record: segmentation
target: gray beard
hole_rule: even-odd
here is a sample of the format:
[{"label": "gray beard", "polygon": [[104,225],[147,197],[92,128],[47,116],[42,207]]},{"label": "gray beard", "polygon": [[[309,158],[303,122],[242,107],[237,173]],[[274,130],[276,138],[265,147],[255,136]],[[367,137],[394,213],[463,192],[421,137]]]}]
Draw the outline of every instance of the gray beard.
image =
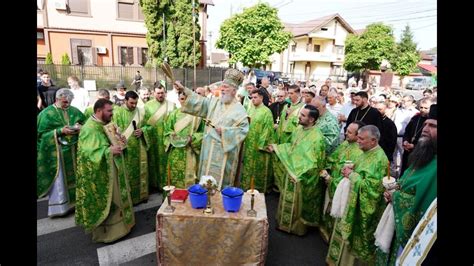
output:
[{"label": "gray beard", "polygon": [[227,95],[223,95],[221,96],[221,100],[224,104],[228,104],[232,102],[233,98],[231,95],[229,95],[225,94]]},{"label": "gray beard", "polygon": [[412,166],[413,169],[419,169],[427,165],[434,157],[437,153],[437,141],[426,137],[421,137],[415,147],[413,151],[408,158],[408,166]]}]

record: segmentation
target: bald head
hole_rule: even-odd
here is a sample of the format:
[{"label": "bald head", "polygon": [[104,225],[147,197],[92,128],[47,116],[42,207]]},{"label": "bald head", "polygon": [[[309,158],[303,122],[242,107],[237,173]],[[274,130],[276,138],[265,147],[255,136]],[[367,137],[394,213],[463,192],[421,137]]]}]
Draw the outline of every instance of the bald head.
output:
[{"label": "bald head", "polygon": [[322,115],[326,109],[326,101],[323,97],[319,96],[316,97],[311,100],[311,105],[315,106]]},{"label": "bald head", "polygon": [[197,87],[195,91],[198,95],[205,97],[206,91],[207,90],[203,87]]}]

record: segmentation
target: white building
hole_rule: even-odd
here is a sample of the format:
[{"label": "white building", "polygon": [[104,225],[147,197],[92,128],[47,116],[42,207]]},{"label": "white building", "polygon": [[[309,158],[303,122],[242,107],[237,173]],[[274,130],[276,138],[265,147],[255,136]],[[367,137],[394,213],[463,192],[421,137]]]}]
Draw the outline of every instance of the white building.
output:
[{"label": "white building", "polygon": [[338,14],[334,14],[301,23],[295,24],[285,23],[285,29],[293,33],[293,38],[290,42],[288,48],[281,53],[272,55],[270,59],[271,63],[267,66],[267,70],[276,71],[287,73],[289,78],[294,80],[309,81],[320,81],[329,77],[333,78],[345,76],[346,73],[342,67],[344,60],[344,46],[345,40],[349,33],[356,34],[355,30]]}]

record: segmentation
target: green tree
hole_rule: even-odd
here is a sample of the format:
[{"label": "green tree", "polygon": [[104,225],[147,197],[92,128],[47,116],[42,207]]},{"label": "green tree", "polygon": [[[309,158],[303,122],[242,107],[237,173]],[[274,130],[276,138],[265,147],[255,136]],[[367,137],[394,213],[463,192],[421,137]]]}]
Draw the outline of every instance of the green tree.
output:
[{"label": "green tree", "polygon": [[[365,32],[359,36],[351,34],[345,39],[345,55],[344,68],[349,71],[354,72],[365,72],[372,69],[379,69],[383,59],[389,60],[393,58],[396,48],[395,38],[394,37],[392,27],[380,23],[374,23],[367,26]],[[363,79],[363,87],[366,87],[368,75],[362,75]]]},{"label": "green tree", "polygon": [[[196,0],[196,7],[194,20],[196,25],[194,40],[192,34],[193,24],[192,9],[192,0],[163,0],[159,1],[153,0],[140,0],[140,4],[142,8],[145,19],[145,24],[147,28],[147,34],[146,38],[149,49],[149,56],[152,61],[153,65],[160,65],[166,58],[169,64],[173,67],[188,67],[193,66],[194,59],[193,56],[193,43],[196,47],[196,64],[198,64],[200,56],[199,43],[200,29],[197,22],[198,6],[198,1]],[[163,31],[163,20],[165,25],[165,31]]]},{"label": "green tree", "polygon": [[284,31],[284,26],[277,15],[278,10],[265,3],[260,3],[252,7],[244,9],[243,13],[237,14],[224,21],[220,28],[220,36],[216,43],[216,47],[225,50],[230,53],[229,63],[241,62],[244,66],[255,67],[261,64],[266,64],[270,62],[269,58],[272,54],[281,52],[288,47],[289,42],[292,37],[292,33]]},{"label": "green tree", "polygon": [[[176,38],[167,38],[166,41],[166,50],[167,60],[171,67],[172,66],[177,66],[180,64],[177,53],[177,49]],[[176,35],[173,22],[172,24],[171,22],[167,30],[168,34],[168,36],[176,36]]]},{"label": "green tree", "polygon": [[[173,20],[176,38],[178,61],[178,65],[172,65],[170,66],[189,67],[194,66],[193,45],[195,45],[196,59],[195,61],[198,65],[200,57],[200,44],[199,46],[200,28],[197,20],[198,14],[198,0],[195,0],[195,14],[193,18],[192,0],[175,0],[175,16]],[[193,19],[195,23],[195,34],[193,37]]]},{"label": "green tree", "polygon": [[413,72],[417,69],[417,65],[420,60],[420,56],[417,50],[417,44],[413,40],[413,34],[411,31],[409,26],[407,25],[401,35],[400,41],[397,45],[396,50],[392,63],[393,69],[399,74],[400,78],[400,87],[403,88],[403,78]]},{"label": "green tree", "polygon": [[413,34],[410,29],[409,25],[406,25],[401,37],[400,41],[398,44],[398,49],[403,52],[408,51],[416,51],[417,49],[417,45],[413,40]]},{"label": "green tree", "polygon": [[69,57],[67,53],[64,53],[62,56],[61,60],[61,64],[64,65],[71,65],[71,62]]},{"label": "green tree", "polygon": [[54,64],[53,61],[52,55],[49,51],[46,56],[45,63],[46,65],[50,65]]},{"label": "green tree", "polygon": [[147,41],[149,58],[153,65],[158,65],[162,63],[165,57],[164,54],[166,46],[164,42],[165,35],[163,29],[163,21],[168,19],[170,17],[171,0],[163,0],[159,1],[153,0],[140,0],[140,4],[144,17],[145,25],[147,29],[146,39]]}]

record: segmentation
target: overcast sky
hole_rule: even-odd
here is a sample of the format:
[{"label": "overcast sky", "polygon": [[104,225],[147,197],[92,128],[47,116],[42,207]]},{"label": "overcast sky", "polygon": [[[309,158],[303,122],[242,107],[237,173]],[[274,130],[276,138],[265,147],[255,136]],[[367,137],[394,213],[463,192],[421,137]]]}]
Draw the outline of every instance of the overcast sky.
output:
[{"label": "overcast sky", "polygon": [[[266,2],[279,9],[278,15],[283,22],[294,23],[302,22],[314,19],[331,14],[338,13],[355,29],[361,29],[374,22],[382,22],[393,27],[396,40],[398,41],[403,30],[408,23],[414,35],[414,40],[418,44],[417,48],[421,50],[427,50],[437,46],[437,4],[436,0],[400,0],[396,1],[392,0],[268,0],[261,2]],[[213,0],[215,6],[208,6],[208,36],[211,31],[212,37],[209,43],[214,46],[218,36],[221,23],[233,14],[242,12],[243,8],[255,5],[259,1],[251,0]]]}]

